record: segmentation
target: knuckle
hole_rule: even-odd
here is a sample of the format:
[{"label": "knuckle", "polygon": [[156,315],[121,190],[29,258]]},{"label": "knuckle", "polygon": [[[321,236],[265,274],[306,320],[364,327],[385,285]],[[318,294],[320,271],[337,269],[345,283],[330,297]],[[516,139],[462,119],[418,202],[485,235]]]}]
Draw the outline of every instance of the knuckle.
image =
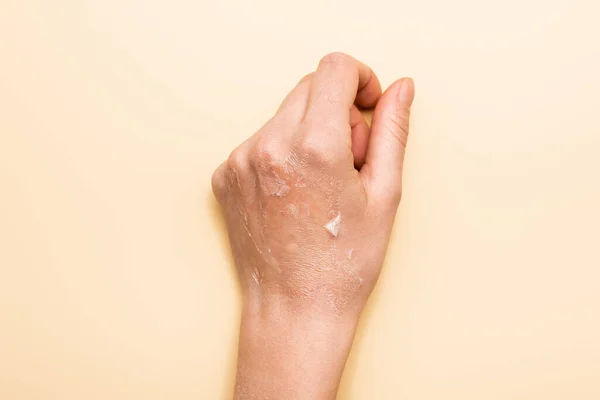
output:
[{"label": "knuckle", "polygon": [[221,198],[225,190],[226,186],[224,174],[224,166],[223,164],[215,170],[212,175],[211,180],[211,184],[213,193],[217,199]]},{"label": "knuckle", "polygon": [[246,168],[246,161],[247,157],[245,153],[242,149],[238,147],[234,150],[232,152],[229,157],[227,162],[227,166],[229,170],[242,170]]},{"label": "knuckle", "polygon": [[306,159],[321,166],[331,166],[337,164],[339,160],[338,152],[330,145],[315,137],[308,137],[300,143],[299,148],[301,155]]},{"label": "knuckle", "polygon": [[333,52],[326,55],[322,58],[320,62],[323,64],[346,65],[352,62],[352,57],[342,52]]},{"label": "knuckle", "polygon": [[277,142],[271,139],[263,139],[258,142],[250,158],[250,161],[253,166],[257,168],[265,168],[277,166],[281,163],[281,159],[279,146]]},{"label": "knuckle", "polygon": [[346,137],[350,138],[350,129],[348,125],[343,127],[336,123],[326,119],[318,118],[306,118],[303,122],[300,132],[302,139],[296,144],[296,150],[299,156],[317,165],[324,166],[333,166],[338,164],[343,160],[345,156],[351,155],[350,148],[350,144],[335,138]]}]

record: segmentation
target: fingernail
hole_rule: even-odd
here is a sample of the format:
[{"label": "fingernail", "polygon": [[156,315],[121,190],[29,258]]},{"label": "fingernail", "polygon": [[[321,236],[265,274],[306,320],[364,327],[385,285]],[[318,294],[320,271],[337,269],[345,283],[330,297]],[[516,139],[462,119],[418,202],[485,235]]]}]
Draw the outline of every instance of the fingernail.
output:
[{"label": "fingernail", "polygon": [[414,98],[414,82],[412,78],[404,78],[401,83],[401,85],[398,94],[399,101],[409,107],[411,106]]}]

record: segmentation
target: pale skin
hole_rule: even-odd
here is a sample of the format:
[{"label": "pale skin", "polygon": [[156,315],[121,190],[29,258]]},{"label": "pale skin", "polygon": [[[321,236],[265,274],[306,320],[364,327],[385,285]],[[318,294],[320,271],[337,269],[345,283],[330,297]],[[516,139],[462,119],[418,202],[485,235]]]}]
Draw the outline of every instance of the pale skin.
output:
[{"label": "pale skin", "polygon": [[[333,53],[322,58],[315,72],[304,77],[283,101],[276,113],[262,128],[232,152],[229,158],[215,172],[212,179],[213,189],[224,215],[243,294],[243,308],[240,329],[237,374],[234,393],[234,399],[335,399],[339,384],[361,312],[379,276],[402,191],[402,169],[409,127],[410,108],[414,97],[414,84],[410,78],[402,78],[392,84],[383,94],[378,79],[368,66],[343,53]],[[370,129],[359,109],[374,108]]]}]

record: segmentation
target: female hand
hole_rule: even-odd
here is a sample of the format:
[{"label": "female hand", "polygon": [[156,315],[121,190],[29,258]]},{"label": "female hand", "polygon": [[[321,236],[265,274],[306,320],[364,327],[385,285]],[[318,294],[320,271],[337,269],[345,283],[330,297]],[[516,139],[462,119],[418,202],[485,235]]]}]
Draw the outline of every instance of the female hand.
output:
[{"label": "female hand", "polygon": [[[402,167],[408,132],[410,107],[414,96],[414,85],[410,78],[401,79],[392,84],[383,95],[377,77],[367,66],[342,53],[334,53],[323,57],[316,71],[304,77],[285,99],[272,119],[232,153],[213,175],[213,190],[222,208],[243,292],[243,310],[236,398],[300,398],[307,399],[334,398],[360,313],[378,278],[402,191]],[[357,106],[363,108],[375,107],[370,130]]]}]

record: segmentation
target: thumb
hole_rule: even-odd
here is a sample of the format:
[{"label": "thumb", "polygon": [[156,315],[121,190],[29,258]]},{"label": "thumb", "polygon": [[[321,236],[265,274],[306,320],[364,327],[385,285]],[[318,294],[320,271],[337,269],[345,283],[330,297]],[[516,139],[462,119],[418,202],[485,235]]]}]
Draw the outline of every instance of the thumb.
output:
[{"label": "thumb", "polygon": [[391,200],[396,206],[400,200],[402,185],[402,172],[405,150],[408,136],[410,109],[414,96],[414,81],[410,78],[402,78],[394,83],[387,89],[378,102],[373,114],[369,144],[365,164],[366,168],[361,169],[361,174],[365,174],[364,178],[367,182],[368,191],[377,198],[383,198]]}]

